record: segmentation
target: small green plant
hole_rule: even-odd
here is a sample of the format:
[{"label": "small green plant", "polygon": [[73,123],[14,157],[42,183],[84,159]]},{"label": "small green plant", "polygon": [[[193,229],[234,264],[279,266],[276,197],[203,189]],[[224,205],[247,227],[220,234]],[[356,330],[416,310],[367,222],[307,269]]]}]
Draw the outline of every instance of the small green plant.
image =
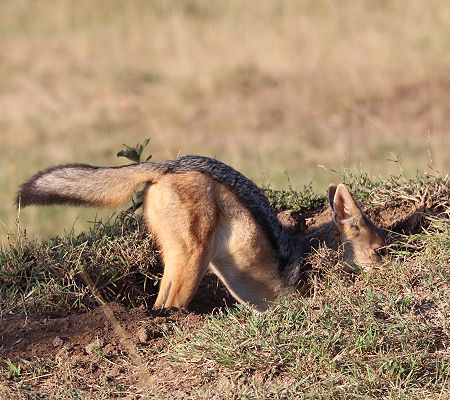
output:
[{"label": "small green plant", "polygon": [[100,358],[103,358],[106,354],[105,348],[104,345],[99,342],[95,342],[91,347],[91,350],[92,354]]},{"label": "small green plant", "polygon": [[9,358],[5,360],[5,364],[6,363],[8,368],[5,374],[7,379],[11,379],[16,378],[20,376],[22,371],[21,367],[19,363],[15,364],[9,359]]},{"label": "small green plant", "polygon": [[[132,147],[125,144],[122,146],[126,147],[117,153],[117,157],[124,157],[132,161],[137,164],[147,162],[152,158],[151,154],[146,157],[145,160],[141,160],[142,154],[144,150],[150,142],[150,138],[146,138],[143,143],[139,143]],[[137,191],[135,195],[132,200],[133,205],[129,208],[133,211],[136,210],[142,206],[144,198],[144,190],[142,189]]]},{"label": "small green plant", "polygon": [[142,154],[144,150],[147,146],[150,141],[149,137],[145,139],[143,143],[139,143],[135,145],[137,146],[132,147],[125,144],[124,143],[125,148],[121,150],[117,153],[117,157],[124,157],[136,163],[147,162],[152,158],[152,157],[151,153],[144,161],[141,160]]}]

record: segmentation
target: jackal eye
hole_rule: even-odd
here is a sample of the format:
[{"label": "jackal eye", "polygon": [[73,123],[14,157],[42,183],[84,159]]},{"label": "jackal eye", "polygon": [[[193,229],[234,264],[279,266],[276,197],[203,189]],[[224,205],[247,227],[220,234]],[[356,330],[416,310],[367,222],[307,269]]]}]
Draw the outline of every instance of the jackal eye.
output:
[{"label": "jackal eye", "polygon": [[380,248],[375,248],[374,251],[377,255],[381,257],[385,257],[387,255],[387,251],[386,247],[378,247]]}]

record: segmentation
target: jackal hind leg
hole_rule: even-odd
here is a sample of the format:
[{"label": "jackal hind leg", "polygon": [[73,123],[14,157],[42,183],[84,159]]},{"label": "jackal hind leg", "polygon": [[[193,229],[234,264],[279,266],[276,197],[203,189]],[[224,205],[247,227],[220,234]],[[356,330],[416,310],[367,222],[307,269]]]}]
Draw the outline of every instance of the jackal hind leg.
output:
[{"label": "jackal hind leg", "polygon": [[189,253],[185,253],[185,248],[181,242],[178,246],[173,243],[170,248],[162,249],[164,260],[164,271],[160,286],[159,292],[153,308],[155,309],[172,308],[184,308],[188,306],[208,268],[211,255],[211,244],[207,243]]},{"label": "jackal hind leg", "polygon": [[144,208],[144,214],[151,232],[156,235],[162,253],[164,264],[164,271],[158,296],[154,305],[155,309],[174,307],[181,308],[187,307],[207,270],[211,258],[214,236],[219,220],[219,211],[216,198],[216,184],[209,178],[200,173],[191,172],[180,174],[167,174],[156,183],[148,187]]}]

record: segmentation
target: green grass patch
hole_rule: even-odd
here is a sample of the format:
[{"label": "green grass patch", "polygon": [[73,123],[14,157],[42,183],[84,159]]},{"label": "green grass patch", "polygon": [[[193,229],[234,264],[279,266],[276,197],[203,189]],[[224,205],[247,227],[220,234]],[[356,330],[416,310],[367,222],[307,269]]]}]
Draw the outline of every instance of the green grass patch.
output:
[{"label": "green grass patch", "polygon": [[407,243],[413,243],[421,250],[395,256],[379,270],[370,271],[356,277],[346,274],[339,268],[327,270],[320,280],[315,281],[314,294],[308,298],[288,299],[265,313],[256,313],[243,307],[238,307],[209,318],[206,328],[194,334],[179,330],[179,335],[171,340],[171,363],[190,364],[200,369],[211,382],[225,376],[232,381],[244,376],[245,384],[234,393],[239,398],[256,378],[261,385],[288,398],[403,398],[409,396],[416,398],[437,398],[450,389],[450,363],[448,326],[450,293],[448,289],[450,270],[450,220],[432,220],[428,231],[410,237]]}]

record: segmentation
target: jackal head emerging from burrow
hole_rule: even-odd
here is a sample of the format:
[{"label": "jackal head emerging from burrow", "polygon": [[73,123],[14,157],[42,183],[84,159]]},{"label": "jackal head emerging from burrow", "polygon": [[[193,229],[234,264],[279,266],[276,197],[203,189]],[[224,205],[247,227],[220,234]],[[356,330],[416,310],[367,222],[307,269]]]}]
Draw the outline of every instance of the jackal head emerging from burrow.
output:
[{"label": "jackal head emerging from burrow", "polygon": [[385,245],[385,236],[382,230],[375,225],[364,213],[361,208],[354,199],[352,195],[345,185],[339,184],[338,186],[330,185],[328,191],[328,199],[333,212],[334,223],[338,231],[340,244],[343,250],[343,255],[344,261],[361,265],[372,265],[381,263],[382,259],[386,252]]}]

